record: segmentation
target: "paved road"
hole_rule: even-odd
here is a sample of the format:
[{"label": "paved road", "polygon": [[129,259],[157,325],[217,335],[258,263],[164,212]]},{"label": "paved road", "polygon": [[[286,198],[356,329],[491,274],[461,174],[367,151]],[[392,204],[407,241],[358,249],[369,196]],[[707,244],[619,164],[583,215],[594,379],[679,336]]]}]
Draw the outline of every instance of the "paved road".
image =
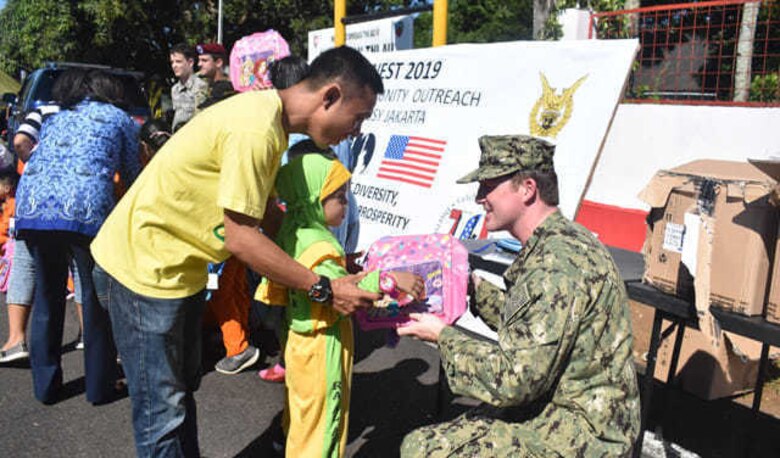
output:
[{"label": "paved road", "polygon": [[[50,407],[36,402],[32,394],[30,370],[28,364],[0,367],[0,455],[8,457],[134,457],[129,398],[123,398],[105,406],[93,407],[84,399],[83,352],[72,348],[78,332],[75,309],[69,304],[66,322],[63,363],[66,399]],[[348,452],[349,456],[382,457],[397,456],[402,437],[415,427],[433,421],[437,406],[438,355],[435,349],[419,342],[404,338],[395,350],[383,347],[383,336],[377,333],[357,335],[357,350],[353,389]],[[283,403],[283,385],[261,382],[254,369],[231,377],[210,370],[203,378],[201,389],[196,393],[201,451],[205,457],[273,456],[270,442],[272,422],[280,416]],[[3,301],[0,308],[0,337],[4,340],[7,335],[7,316]],[[455,406],[446,410],[453,413],[459,409]],[[208,348],[220,348],[212,343]]]},{"label": "paved road", "polygon": [[[134,457],[134,449],[130,421],[130,405],[127,397],[100,407],[92,407],[84,398],[82,352],[72,348],[78,332],[75,309],[69,304],[66,322],[63,362],[66,399],[53,406],[42,406],[32,395],[29,365],[0,366],[0,457]],[[378,333],[358,333],[351,411],[348,457],[396,457],[403,436],[416,427],[456,415],[469,403],[460,397],[446,404],[441,415],[437,415],[438,393],[438,353],[433,347],[410,339],[402,339],[396,349],[383,347],[383,336]],[[219,340],[206,344],[205,365],[211,370],[204,376],[200,390],[196,393],[201,452],[206,457],[272,457],[271,437],[274,423],[279,421],[283,403],[283,385],[261,382],[254,369],[235,376],[220,375],[211,369],[219,354]],[[780,432],[780,420],[765,415],[754,425],[749,410],[728,400],[703,402],[688,394],[660,390],[655,394],[651,414],[651,430],[662,425],[665,436],[704,456],[738,456],[747,444],[755,453],[750,456],[780,456],[780,447],[775,439]],[[649,440],[642,456],[653,457],[687,456],[672,450],[669,444],[652,444]],[[0,294],[0,339],[6,339],[7,325],[4,297]],[[265,359],[264,364],[275,362],[273,357]]]}]

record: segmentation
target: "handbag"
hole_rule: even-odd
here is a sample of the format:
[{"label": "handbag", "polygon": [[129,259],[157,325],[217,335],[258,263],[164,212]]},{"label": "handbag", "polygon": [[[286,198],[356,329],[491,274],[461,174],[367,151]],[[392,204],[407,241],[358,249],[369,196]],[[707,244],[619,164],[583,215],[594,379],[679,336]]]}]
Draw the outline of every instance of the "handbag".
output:
[{"label": "handbag", "polygon": [[13,256],[15,244],[15,238],[9,238],[3,246],[3,253],[0,259],[0,292],[7,292],[9,281],[11,268],[13,260]]},{"label": "handbag", "polygon": [[438,316],[448,324],[452,324],[465,312],[467,304],[468,260],[468,251],[460,241],[447,234],[429,234],[425,235],[408,235],[384,237],[373,243],[368,250],[364,264],[365,271],[379,270],[384,272],[403,271],[414,273],[423,278],[426,289],[426,298],[403,305],[391,302],[381,307],[356,310],[356,317],[361,328],[365,330],[384,328],[394,328],[409,321],[408,314],[414,312],[432,313]]},{"label": "handbag", "polygon": [[275,61],[290,55],[289,45],[277,31],[270,29],[264,32],[258,32],[239,39],[234,45],[230,54],[230,78],[235,91],[244,92],[253,89],[267,89],[272,87],[269,71],[270,65]]}]

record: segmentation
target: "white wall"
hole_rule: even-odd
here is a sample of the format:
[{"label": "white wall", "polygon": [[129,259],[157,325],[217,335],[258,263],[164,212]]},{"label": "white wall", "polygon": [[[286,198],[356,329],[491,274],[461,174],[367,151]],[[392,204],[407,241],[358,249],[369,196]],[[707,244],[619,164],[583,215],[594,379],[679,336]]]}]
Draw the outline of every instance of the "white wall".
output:
[{"label": "white wall", "polygon": [[750,158],[755,159],[780,158],[780,108],[755,108],[638,104],[621,104],[618,108],[585,199],[592,201],[621,207],[648,210],[647,206],[636,197],[657,170],[669,168],[699,159],[714,159],[744,161]]},{"label": "white wall", "polygon": [[588,39],[588,27],[590,23],[590,11],[581,9],[570,8],[562,11],[558,17],[558,21],[562,29],[562,34],[561,41],[574,40],[581,40]]}]

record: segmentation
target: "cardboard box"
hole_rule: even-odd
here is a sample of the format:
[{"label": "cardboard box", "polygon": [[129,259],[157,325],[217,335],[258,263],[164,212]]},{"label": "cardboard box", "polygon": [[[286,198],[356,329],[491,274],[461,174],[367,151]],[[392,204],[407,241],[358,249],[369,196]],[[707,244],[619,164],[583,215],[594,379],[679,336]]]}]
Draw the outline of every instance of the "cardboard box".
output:
[{"label": "cardboard box", "polygon": [[[766,315],[766,320],[780,325],[780,226],[779,224],[776,244],[774,252],[774,265],[770,279],[770,290],[767,298]],[[780,176],[780,160],[749,160],[749,162],[771,176]],[[770,202],[777,208],[777,212],[780,213],[780,184],[778,184],[770,197]]]},{"label": "cardboard box", "polygon": [[770,260],[774,249],[777,230],[777,218],[775,209],[769,202],[769,196],[776,185],[778,177],[769,175],[746,162],[698,160],[673,169],[658,172],[639,196],[653,208],[648,217],[648,223],[651,231],[645,245],[645,281],[668,293],[688,299],[696,298],[696,306],[700,311],[707,310],[711,304],[746,315],[762,315],[769,282]]},{"label": "cardboard box", "polygon": [[[753,389],[756,383],[761,349],[761,343],[725,332],[718,345],[714,346],[711,339],[699,330],[686,328],[677,367],[677,377],[682,389],[704,399],[709,400],[736,395]],[[674,329],[662,343],[658,352],[654,377],[665,383],[670,369],[674,343],[678,329]],[[664,321],[662,329],[667,331],[671,323]]]},{"label": "cardboard box", "polygon": [[770,279],[770,290],[767,301],[766,312],[766,320],[773,323],[780,324],[780,228],[779,226],[774,257],[774,265]]}]

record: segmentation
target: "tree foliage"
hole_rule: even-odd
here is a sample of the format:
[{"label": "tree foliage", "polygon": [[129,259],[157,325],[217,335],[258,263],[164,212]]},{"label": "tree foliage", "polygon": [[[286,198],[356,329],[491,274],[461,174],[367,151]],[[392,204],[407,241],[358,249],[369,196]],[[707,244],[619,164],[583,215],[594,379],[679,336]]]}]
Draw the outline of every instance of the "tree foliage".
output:
[{"label": "tree foliage", "polygon": [[[453,0],[449,2],[448,15],[447,42],[451,44],[464,43],[481,43],[531,39],[533,6],[531,0]],[[420,15],[415,22],[415,47],[426,47],[431,45],[432,39],[432,13],[425,13]]]},{"label": "tree foliage", "polygon": [[[31,70],[50,60],[96,63],[168,75],[168,49],[178,42],[196,43],[217,40],[218,0],[9,0],[0,15],[0,69],[15,75],[22,69]],[[223,41],[228,48],[242,36],[271,28],[276,29],[289,41],[293,52],[305,55],[308,41],[308,31],[333,26],[333,2],[328,0],[225,0],[223,4]],[[448,43],[487,42],[531,38],[532,0],[450,0],[449,6]],[[426,0],[348,0],[347,15],[357,15],[426,3]],[[431,46],[432,18],[430,12],[419,15],[415,25],[415,44],[419,47]]]},{"label": "tree foliage", "polygon": [[39,64],[43,56],[62,56],[66,59],[71,58],[78,53],[77,38],[77,20],[71,13],[70,4],[57,0],[9,0],[0,14],[0,45],[0,68],[13,76],[27,62]]},{"label": "tree foliage", "polygon": [[[103,64],[140,70],[150,73],[166,74],[169,48],[179,42],[195,43],[217,40],[218,0],[196,1],[180,0],[10,0],[0,14],[0,30],[4,31],[0,38],[0,68],[12,74],[21,69],[33,69],[48,60],[69,60]],[[287,38],[296,52],[304,51],[307,40],[306,32],[311,28],[326,27],[332,23],[332,1],[277,0],[273,2],[254,0],[233,0],[224,2],[224,43],[229,46],[237,39],[247,34],[272,28],[277,29]]]}]

